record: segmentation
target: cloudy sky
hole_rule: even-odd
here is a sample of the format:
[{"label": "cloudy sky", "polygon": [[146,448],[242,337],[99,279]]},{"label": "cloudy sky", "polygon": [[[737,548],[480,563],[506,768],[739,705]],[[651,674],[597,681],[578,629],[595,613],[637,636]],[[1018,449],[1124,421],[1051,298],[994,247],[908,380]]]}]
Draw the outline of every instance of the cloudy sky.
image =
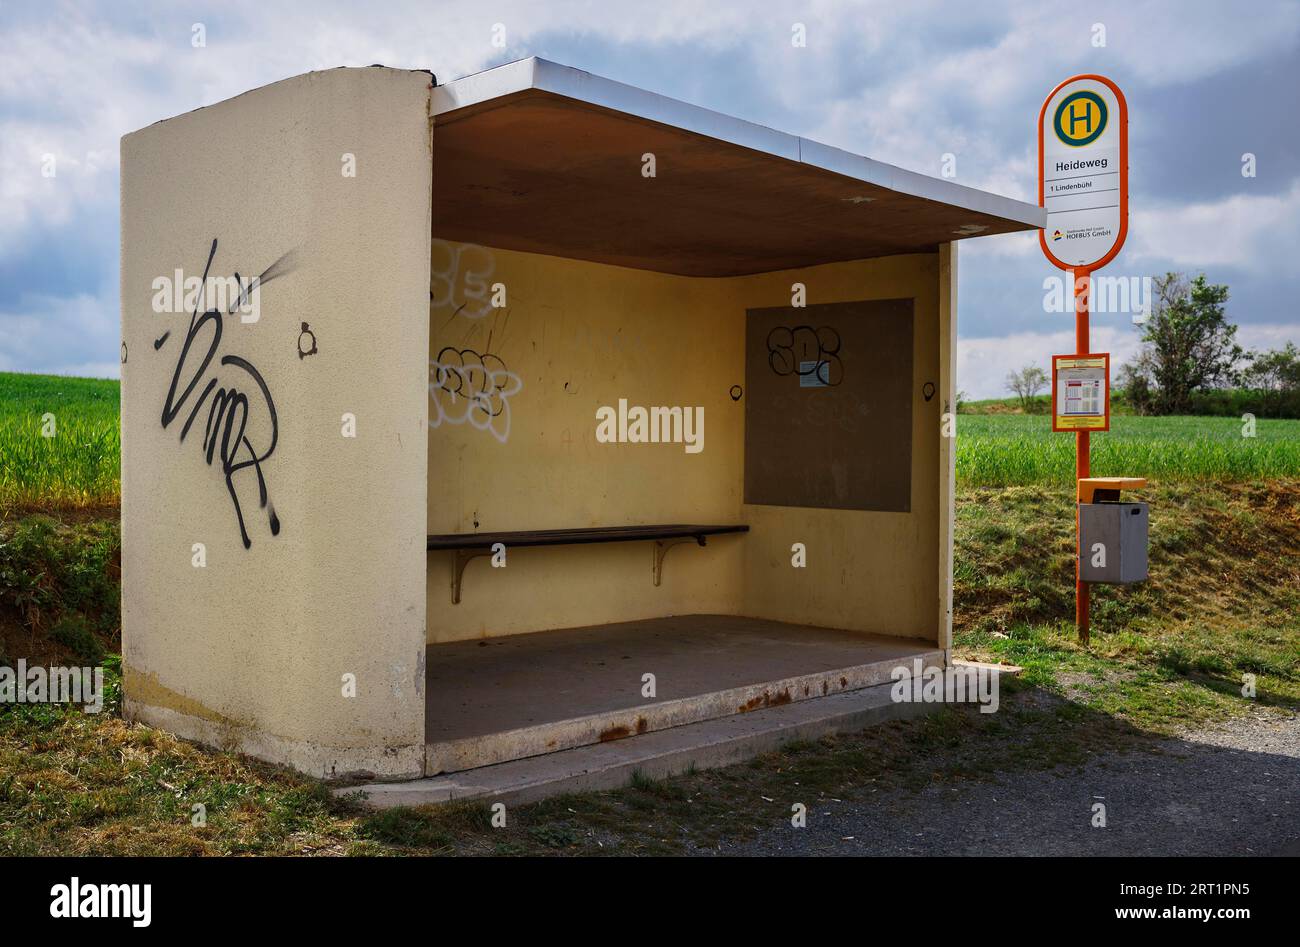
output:
[{"label": "cloudy sky", "polygon": [[[1105,273],[1139,277],[1172,270],[1200,272],[1231,287],[1229,311],[1249,348],[1300,340],[1295,253],[1300,243],[1300,131],[1295,102],[1300,83],[1300,3],[1156,2],[743,3],[720,0],[350,3],[329,2],[69,3],[5,0],[0,15],[0,370],[115,376],[118,368],[118,152],[120,135],[157,121],[314,68],[376,64],[432,70],[442,82],[513,59],[537,55],[937,177],[945,153],[956,155],[956,181],[1024,200],[1035,200],[1035,123],[1042,100],[1056,83],[1074,73],[1100,71],[1124,88],[1131,110],[1131,223],[1127,246]],[[1000,396],[1006,370],[1073,348],[1073,315],[1044,313],[1042,280],[1054,275],[1031,234],[965,241],[960,256],[958,385],[974,397]],[[1129,316],[1093,317],[1093,347],[1122,360],[1137,344]],[[806,26],[806,48],[790,43],[795,22]],[[1245,153],[1256,155],[1256,177],[1241,174]],[[506,48],[492,46],[494,24],[505,26]],[[204,24],[206,46],[191,43],[195,23]],[[55,177],[41,174],[49,154],[57,156]]]}]

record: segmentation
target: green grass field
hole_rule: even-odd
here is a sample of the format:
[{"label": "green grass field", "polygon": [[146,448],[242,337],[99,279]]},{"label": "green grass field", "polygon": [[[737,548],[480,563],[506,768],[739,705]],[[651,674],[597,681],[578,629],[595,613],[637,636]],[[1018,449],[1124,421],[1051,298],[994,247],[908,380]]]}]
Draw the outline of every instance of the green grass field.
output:
[{"label": "green grass field", "polygon": [[[1222,417],[1165,417],[1111,416],[1111,431],[1094,434],[1091,439],[1091,473],[1096,476],[1141,476],[1164,482],[1203,480],[1241,481],[1300,476],[1300,420],[1257,419],[1254,437],[1242,437],[1243,425],[1239,419]],[[957,416],[957,475],[959,483],[971,486],[1005,486],[1039,484],[1070,484],[1074,477],[1075,438],[1069,433],[1053,433],[1048,415],[961,415]]]},{"label": "green grass field", "polygon": [[[114,380],[91,379],[9,373],[0,373],[0,507],[82,507],[115,503],[119,496],[120,442],[119,425],[119,383]],[[52,415],[52,437],[43,436],[47,426],[46,415]]]},{"label": "green grass field", "polygon": [[[119,388],[117,381],[0,373],[0,508],[70,508],[113,505],[119,498],[120,440],[118,422]],[[1237,481],[1300,476],[1300,420],[1258,419],[1254,438],[1242,437],[1242,421],[1228,417],[1148,417],[1112,415],[1112,431],[1092,436],[1092,471],[1096,476],[1133,475],[1160,481],[1219,480]],[[1047,414],[960,414],[957,420],[957,475],[960,485],[999,486],[1072,483],[1074,467],[1074,437],[1051,432]],[[54,437],[42,436],[45,414],[54,415]]]}]

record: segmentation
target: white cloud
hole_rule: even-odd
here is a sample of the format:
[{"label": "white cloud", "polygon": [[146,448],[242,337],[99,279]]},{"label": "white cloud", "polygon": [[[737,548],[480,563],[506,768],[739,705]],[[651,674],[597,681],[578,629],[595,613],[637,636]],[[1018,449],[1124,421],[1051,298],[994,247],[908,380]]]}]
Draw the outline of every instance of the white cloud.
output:
[{"label": "white cloud", "polygon": [[[1021,332],[995,338],[959,339],[957,349],[957,386],[972,399],[1009,397],[1005,384],[1006,375],[1028,364],[1037,365],[1050,375],[1052,355],[1075,352],[1075,333],[1072,325],[1060,330],[1036,333]],[[1138,347],[1139,333],[1128,326],[1092,325],[1090,333],[1090,349],[1095,352],[1110,352],[1113,378],[1121,363],[1132,357]]]},{"label": "white cloud", "polygon": [[[957,155],[957,181],[1032,202],[1036,167],[1032,118],[1043,95],[1069,72],[1109,70],[1136,90],[1191,82],[1295,47],[1300,31],[1300,4],[1253,4],[1246,10],[1211,3],[1093,2],[1084,11],[1023,0],[994,5],[817,0],[805,5],[675,0],[594,4],[580,0],[428,3],[413,1],[370,6],[361,18],[351,2],[316,0],[307,16],[302,8],[238,0],[191,13],[159,1],[16,12],[15,4],[0,12],[0,203],[0,258],[16,256],[39,236],[92,219],[111,220],[117,200],[118,141],[125,132],[311,69],[380,63],[403,68],[431,68],[443,81],[483,69],[489,62],[541,52],[535,44],[558,42],[601,56],[678,68],[653,90],[680,88],[694,53],[725,54],[735,74],[697,76],[697,87],[727,90],[727,99],[708,103],[758,122],[773,108],[795,117],[776,125],[892,163],[937,175],[944,152]],[[1242,196],[1206,205],[1136,207],[1127,258],[1194,269],[1224,264],[1272,274],[1291,266],[1290,250],[1300,239],[1300,184],[1281,198],[1252,197],[1246,184]],[[68,341],[67,364],[109,364],[116,348],[117,301],[85,285],[72,287],[49,315],[77,309],[87,293],[99,295],[96,331]],[[962,265],[1000,258],[1032,260],[1039,253],[1033,233],[966,242]],[[0,364],[23,365],[15,337],[35,303],[0,312]],[[808,48],[793,48],[790,29],[796,20],[807,25]],[[191,47],[191,23],[205,20],[207,47]],[[58,177],[41,177],[41,156],[58,155]],[[1092,24],[1107,28],[1107,48],[1091,47]],[[506,26],[506,49],[490,44],[495,23]],[[40,353],[43,366],[58,361],[54,353]]]},{"label": "white cloud", "polygon": [[118,377],[119,364],[106,359],[87,356],[116,354],[119,350],[118,295],[115,287],[96,294],[79,294],[67,297],[36,295],[25,297],[17,310],[0,310],[0,371],[19,371],[55,374],[85,374],[97,377]]},{"label": "white cloud", "polygon": [[[747,69],[778,63],[768,94],[809,118],[808,134],[898,164],[935,174],[945,151],[958,155],[958,181],[1030,200],[1035,168],[1028,118],[1023,149],[1009,155],[995,129],[1007,126],[1008,108],[1035,101],[1068,71],[1094,67],[1099,55],[1145,83],[1166,84],[1191,80],[1294,45],[1300,32],[1300,7],[1290,3],[1251,7],[1249,14],[1215,4],[1099,4],[1084,15],[1048,9],[1036,0],[1017,0],[998,6],[823,2],[805,8],[687,0],[595,4],[566,0],[541,5],[515,0],[486,9],[477,3],[397,3],[373,8],[357,19],[353,5],[320,0],[306,20],[299,8],[244,2],[222,4],[207,16],[207,47],[191,47],[191,16],[164,4],[135,4],[135,16],[118,22],[113,7],[8,26],[0,52],[0,108],[15,113],[0,120],[0,156],[7,223],[0,227],[0,253],[36,221],[63,220],[69,209],[113,189],[120,135],[153,122],[307,70],[379,62],[403,68],[432,68],[443,80],[478,70],[504,55],[527,55],[536,36],[567,32],[606,48],[614,43],[735,50]],[[884,58],[893,68],[853,96],[838,94],[833,83],[859,71],[854,60],[835,61],[851,52]],[[48,151],[67,158],[66,174],[55,189],[45,185],[34,159]],[[790,46],[790,25],[797,19],[808,27],[808,49]],[[1090,47],[1092,22],[1107,26],[1108,47],[1100,51]],[[507,49],[490,45],[495,23],[506,26]],[[926,51],[941,43],[939,56]]]},{"label": "white cloud", "polygon": [[[785,83],[784,96],[790,108],[812,113],[806,135],[923,173],[936,174],[945,151],[957,155],[958,182],[1035,203],[1037,164],[1034,123],[1041,100],[1060,81],[1073,73],[1102,72],[1116,76],[1131,92],[1187,83],[1294,48],[1300,37],[1300,4],[1282,2],[1254,5],[1247,12],[1232,5],[1208,3],[1091,3],[1084,7],[1064,7],[1028,0],[998,6],[910,4],[850,11],[838,6],[826,8],[825,28],[842,32],[861,31],[863,56],[877,55],[882,41],[908,54],[886,58],[892,69],[852,96],[826,99],[811,95],[806,83]],[[970,42],[936,56],[929,53],[937,26],[942,37],[966,34]],[[1093,24],[1106,26],[1106,48],[1091,46]],[[1015,125],[1013,116],[1023,116],[1023,136],[1018,140],[1006,134]]]},{"label": "white cloud", "polygon": [[[1236,194],[1219,201],[1132,210],[1130,240],[1127,250],[1130,260],[1166,260],[1181,268],[1202,269],[1209,266],[1231,266],[1259,273],[1289,272],[1295,268],[1295,248],[1300,245],[1300,181],[1295,181],[1286,193],[1271,195]],[[1245,190],[1249,188],[1249,181],[1243,178]]]},{"label": "white cloud", "polygon": [[1300,33],[1300,6],[1286,0],[1248,4],[1206,2],[1169,4],[1148,0],[1116,7],[1089,8],[1089,20],[1106,22],[1109,46],[1119,58],[1123,71],[1151,85],[1173,85],[1211,76],[1230,68],[1293,48]]}]

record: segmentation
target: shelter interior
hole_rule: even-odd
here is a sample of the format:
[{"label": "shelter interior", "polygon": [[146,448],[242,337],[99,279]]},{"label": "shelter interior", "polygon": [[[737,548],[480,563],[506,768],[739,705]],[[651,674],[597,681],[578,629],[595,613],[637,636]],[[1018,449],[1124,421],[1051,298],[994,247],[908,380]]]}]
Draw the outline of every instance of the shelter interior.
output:
[{"label": "shelter interior", "polygon": [[951,454],[939,431],[951,401],[956,277],[952,241],[973,233],[1024,228],[1007,221],[572,98],[532,89],[438,114],[434,126],[429,398],[426,744],[428,773],[453,771],[887,681],[890,668],[914,659],[943,664],[948,644]]}]

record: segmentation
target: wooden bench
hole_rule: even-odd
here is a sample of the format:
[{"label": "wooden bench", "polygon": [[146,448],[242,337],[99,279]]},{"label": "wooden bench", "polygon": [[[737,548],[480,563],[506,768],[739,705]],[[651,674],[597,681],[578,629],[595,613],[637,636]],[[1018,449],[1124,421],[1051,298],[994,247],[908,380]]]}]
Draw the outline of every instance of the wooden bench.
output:
[{"label": "wooden bench", "polygon": [[743,524],[721,525],[670,524],[614,527],[604,527],[433,535],[427,535],[427,550],[453,550],[455,557],[452,580],[452,603],[460,603],[463,572],[467,563],[473,558],[491,555],[496,543],[508,548],[639,541],[654,541],[652,581],[655,586],[661,585],[663,559],[669,547],[692,541],[704,547],[707,536],[748,532],[749,526]]}]

